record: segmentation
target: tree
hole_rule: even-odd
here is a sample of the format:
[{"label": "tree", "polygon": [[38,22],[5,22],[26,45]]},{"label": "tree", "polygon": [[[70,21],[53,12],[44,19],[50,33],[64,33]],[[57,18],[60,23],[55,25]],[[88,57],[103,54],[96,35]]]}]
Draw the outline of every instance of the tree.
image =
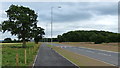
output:
[{"label": "tree", "polygon": [[105,37],[101,35],[94,34],[89,38],[94,42],[96,43],[94,44],[99,44],[104,42],[105,41]]},{"label": "tree", "polygon": [[0,23],[0,33],[2,30],[2,25]]},{"label": "tree", "polygon": [[15,39],[11,42],[16,43],[18,41]]},{"label": "tree", "polygon": [[9,20],[2,22],[2,32],[4,33],[6,31],[10,31],[12,35],[18,36],[18,38],[23,40],[23,45],[22,45],[25,49],[26,45],[26,41],[24,41],[32,38],[31,34],[32,30],[36,25],[37,27],[37,15],[34,10],[30,9],[31,8],[15,5],[11,5],[7,11],[6,10],[7,15],[9,18]]},{"label": "tree", "polygon": [[58,35],[57,38],[60,44],[62,41],[62,36],[60,35]]},{"label": "tree", "polygon": [[106,31],[98,31],[94,30],[88,31],[82,30],[79,30],[75,31],[70,31],[66,33],[61,34],[63,35],[58,35],[57,39],[58,37],[58,41],[62,40],[60,41],[65,42],[95,42],[95,44],[98,44],[106,42],[118,42],[119,40],[119,36],[120,34],[119,33],[115,33]]},{"label": "tree", "polygon": [[44,34],[45,36],[44,29],[40,27],[37,27],[33,28],[33,35],[35,43],[38,44],[38,43],[42,38]]},{"label": "tree", "polygon": [[5,38],[3,42],[7,43],[11,43],[12,41],[12,39],[10,38]]}]

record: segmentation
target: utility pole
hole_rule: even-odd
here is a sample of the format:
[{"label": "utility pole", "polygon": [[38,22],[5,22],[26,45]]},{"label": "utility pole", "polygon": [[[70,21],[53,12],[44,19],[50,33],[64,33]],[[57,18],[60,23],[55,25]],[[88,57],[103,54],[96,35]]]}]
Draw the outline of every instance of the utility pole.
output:
[{"label": "utility pole", "polygon": [[[51,46],[53,41],[52,37],[53,33],[52,34],[53,30],[53,11],[54,7],[51,7]],[[61,8],[61,6],[56,7],[59,8]]]}]

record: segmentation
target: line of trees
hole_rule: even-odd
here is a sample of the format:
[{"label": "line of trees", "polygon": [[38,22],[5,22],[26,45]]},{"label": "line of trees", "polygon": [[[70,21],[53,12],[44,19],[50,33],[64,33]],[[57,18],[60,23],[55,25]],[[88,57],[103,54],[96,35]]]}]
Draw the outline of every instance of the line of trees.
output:
[{"label": "line of trees", "polygon": [[[22,42],[22,40],[17,39],[19,40],[13,39],[13,40],[10,38],[6,38],[2,41],[0,42],[5,43],[15,43]],[[38,42],[36,43],[41,42],[51,42],[51,38],[41,38],[43,39],[38,38],[39,39],[41,39],[36,41]],[[52,42],[58,42],[58,39],[56,38],[52,38]],[[35,40],[24,40],[27,42],[32,41],[36,42]],[[37,38],[36,38],[36,39],[37,39]]]},{"label": "line of trees", "polygon": [[35,14],[35,11],[27,7],[20,6],[16,5],[11,5],[7,11],[6,11],[8,19],[8,20],[2,22],[2,24],[0,24],[1,27],[2,25],[2,30],[1,30],[3,33],[7,31],[11,32],[11,34],[17,36],[19,40],[20,39],[21,39],[23,43],[22,47],[24,48],[27,47],[26,44],[26,40],[34,39],[37,44],[39,40],[42,39],[42,38],[45,33],[44,34],[44,29],[40,27],[37,26],[37,22],[38,22],[37,18],[38,16],[36,12]]},{"label": "line of trees", "polygon": [[[40,42],[51,42],[51,38],[42,38],[44,39],[40,40]],[[52,42],[58,42],[58,39],[56,38],[52,38]]]},{"label": "line of trees", "polygon": [[119,42],[120,41],[119,38],[120,34],[119,33],[115,33],[106,31],[99,31],[93,30],[89,31],[80,30],[76,31],[70,31],[61,35],[58,35],[57,37],[59,42],[95,42],[95,44],[103,43],[104,41],[104,43],[113,42]]},{"label": "line of trees", "polygon": [[[15,40],[17,39],[12,40],[11,38],[6,38],[2,41],[0,42],[5,43],[18,43],[24,41],[22,40]],[[25,40],[27,42],[31,40]]]}]

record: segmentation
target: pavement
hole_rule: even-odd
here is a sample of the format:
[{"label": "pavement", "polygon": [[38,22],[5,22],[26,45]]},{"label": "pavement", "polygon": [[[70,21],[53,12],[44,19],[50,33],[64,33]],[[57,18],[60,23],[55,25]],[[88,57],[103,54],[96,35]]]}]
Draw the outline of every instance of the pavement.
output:
[{"label": "pavement", "polygon": [[33,65],[33,68],[79,68],[76,66],[66,59],[50,48],[51,47],[46,46],[46,44],[42,44],[40,47],[37,55]]},{"label": "pavement", "polygon": [[96,60],[109,64],[113,65],[114,66],[120,66],[120,53],[109,51],[100,50],[88,48],[80,47],[67,46],[63,44],[56,44],[52,43],[52,45],[57,46],[62,48],[73,52],[78,54],[83,55]]}]

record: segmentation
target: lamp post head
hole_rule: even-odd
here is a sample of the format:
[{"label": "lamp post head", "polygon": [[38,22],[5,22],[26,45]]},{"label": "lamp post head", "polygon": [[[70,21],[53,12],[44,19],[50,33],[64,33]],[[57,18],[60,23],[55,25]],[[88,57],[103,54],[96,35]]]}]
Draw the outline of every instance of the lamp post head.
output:
[{"label": "lamp post head", "polygon": [[58,6],[58,8],[61,8],[61,6]]}]

